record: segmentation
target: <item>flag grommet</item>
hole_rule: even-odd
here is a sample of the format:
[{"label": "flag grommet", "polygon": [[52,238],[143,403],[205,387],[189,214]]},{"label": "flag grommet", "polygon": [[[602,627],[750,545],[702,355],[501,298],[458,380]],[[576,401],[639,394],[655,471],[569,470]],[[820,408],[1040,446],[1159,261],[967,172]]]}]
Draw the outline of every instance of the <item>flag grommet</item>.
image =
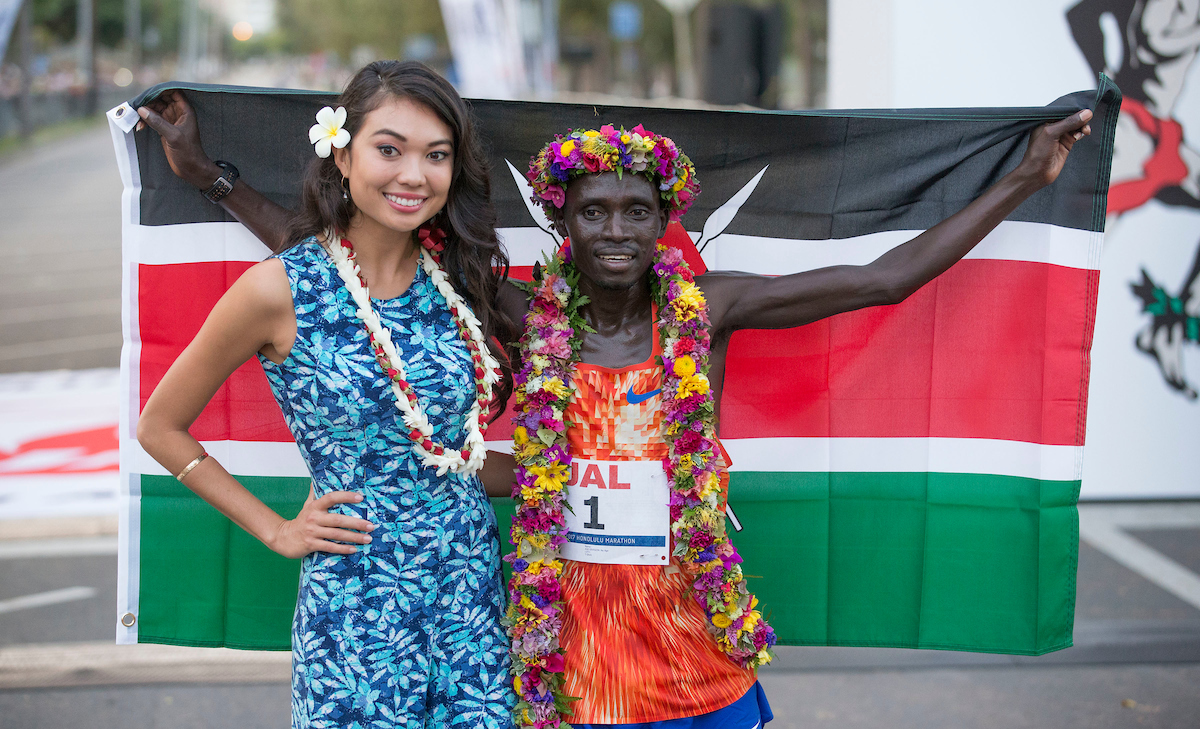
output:
[{"label": "flag grommet", "polygon": [[120,621],[121,625],[127,628],[133,627],[136,622],[136,617],[132,612],[128,612],[121,616]]}]

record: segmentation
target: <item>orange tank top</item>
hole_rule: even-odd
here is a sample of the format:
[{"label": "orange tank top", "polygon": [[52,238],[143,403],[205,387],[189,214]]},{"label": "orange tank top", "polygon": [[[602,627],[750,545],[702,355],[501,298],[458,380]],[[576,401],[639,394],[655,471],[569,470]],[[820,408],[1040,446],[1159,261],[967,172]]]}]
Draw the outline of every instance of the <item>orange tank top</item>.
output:
[{"label": "orange tank top", "polygon": [[[688,593],[689,582],[674,557],[663,566],[615,565],[565,561],[562,581],[565,603],[560,641],[566,653],[565,694],[582,698],[572,705],[571,723],[633,723],[669,720],[712,712],[734,703],[750,689],[756,679],[754,670],[741,668],[719,650],[706,628],[706,614]],[[618,369],[579,363],[575,375],[576,396],[566,411],[572,456],[603,461],[663,461],[668,447],[661,435],[661,392],[663,372],[659,357],[661,351],[655,330],[654,352],[646,362]],[[658,389],[660,393],[641,401],[641,397]]]}]

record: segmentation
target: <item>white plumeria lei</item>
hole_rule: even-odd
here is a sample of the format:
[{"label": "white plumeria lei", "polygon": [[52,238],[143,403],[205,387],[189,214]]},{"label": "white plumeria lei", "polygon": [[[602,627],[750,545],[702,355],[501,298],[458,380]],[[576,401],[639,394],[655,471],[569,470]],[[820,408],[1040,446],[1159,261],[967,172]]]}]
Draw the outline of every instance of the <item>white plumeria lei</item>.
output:
[{"label": "white plumeria lei", "polygon": [[406,393],[397,380],[407,381],[402,359],[393,345],[388,329],[384,326],[371,305],[369,293],[354,255],[331,230],[325,233],[325,247],[332,259],[339,275],[357,306],[356,315],[363,323],[374,341],[380,345],[391,368],[398,372],[398,376],[389,378],[404,424],[425,436],[423,442],[410,436],[414,449],[425,465],[435,467],[439,476],[449,472],[470,476],[482,468],[486,455],[483,433],[486,423],[481,426],[483,403],[490,402],[493,388],[500,378],[499,366],[487,346],[478,321],[466,303],[451,286],[448,276],[428,249],[421,248],[421,265],[446,301],[456,321],[469,332],[474,351],[478,352],[483,363],[481,380],[483,384],[468,415],[466,440],[461,451],[431,441],[433,428],[418,403],[415,394]]},{"label": "white plumeria lei", "polygon": [[346,147],[352,138],[347,130],[343,128],[347,115],[346,108],[338,107],[336,111],[327,105],[317,112],[316,117],[317,123],[310,128],[310,143],[314,144],[316,154],[323,159],[330,156],[332,146],[341,149]]}]

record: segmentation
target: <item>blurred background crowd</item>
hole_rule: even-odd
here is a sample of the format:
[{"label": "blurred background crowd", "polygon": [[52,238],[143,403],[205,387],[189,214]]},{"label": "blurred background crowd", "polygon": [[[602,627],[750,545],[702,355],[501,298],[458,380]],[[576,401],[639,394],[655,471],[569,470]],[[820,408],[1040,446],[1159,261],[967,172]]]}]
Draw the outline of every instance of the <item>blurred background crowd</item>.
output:
[{"label": "blurred background crowd", "polygon": [[[337,91],[354,69],[378,57],[422,60],[452,80],[466,96],[528,99],[591,100],[613,97],[672,105],[694,103],[786,109],[817,108],[825,105],[826,0],[799,0],[795,2],[694,0],[504,0],[495,4],[461,0],[73,0],[0,0],[0,137],[27,134],[39,127],[107,109],[160,81],[170,80]],[[487,53],[488,79],[472,72],[472,51]]]}]

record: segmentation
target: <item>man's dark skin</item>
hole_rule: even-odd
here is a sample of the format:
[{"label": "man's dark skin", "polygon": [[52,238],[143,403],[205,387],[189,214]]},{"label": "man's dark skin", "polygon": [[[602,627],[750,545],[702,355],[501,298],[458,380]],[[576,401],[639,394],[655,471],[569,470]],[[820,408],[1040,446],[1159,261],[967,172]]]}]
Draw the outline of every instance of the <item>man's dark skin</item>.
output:
[{"label": "man's dark skin", "polygon": [[[712,341],[709,378],[719,412],[727,350],[732,334],[740,329],[779,329],[801,326],[836,314],[872,306],[900,303],[963,257],[1028,197],[1057,178],[1074,143],[1090,132],[1091,110],[1083,110],[1061,121],[1040,126],[1031,133],[1025,156],[1019,166],[956,214],[864,266],[834,266],[778,277],[717,270],[695,277],[709,305]],[[580,273],[579,290],[591,299],[583,311],[595,333],[583,333],[582,362],[617,368],[644,362],[651,355],[654,329],[649,278],[657,240],[665,234],[669,216],[654,185],[642,174],[586,174],[568,183],[564,207],[552,211],[552,221],[560,234],[571,241],[572,258]],[[161,134],[166,155],[176,175],[205,190],[221,172],[203,153],[194,114],[179,92],[172,92],[140,111],[147,123]],[[272,203],[240,180],[221,205],[276,251],[290,212]],[[512,456],[492,453],[482,475],[490,496],[510,495]],[[522,321],[529,307],[524,293],[509,283],[501,288],[500,304],[515,321]]]}]

